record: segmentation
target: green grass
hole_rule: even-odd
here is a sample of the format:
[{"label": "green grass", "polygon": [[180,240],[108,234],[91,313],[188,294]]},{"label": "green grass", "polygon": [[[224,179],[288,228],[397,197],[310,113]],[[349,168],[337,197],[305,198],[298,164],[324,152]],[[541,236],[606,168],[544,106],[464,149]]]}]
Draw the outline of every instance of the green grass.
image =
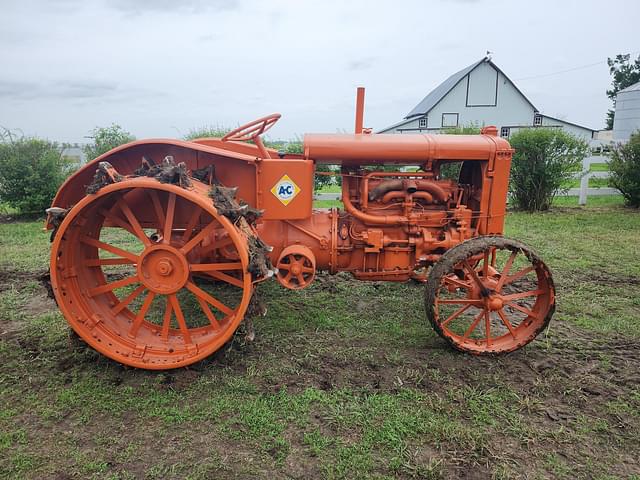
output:
[{"label": "green grass", "polygon": [[[558,308],[548,333],[521,351],[501,358],[477,358],[453,352],[433,332],[424,317],[422,285],[358,282],[345,275],[321,276],[305,291],[288,291],[269,281],[259,288],[269,307],[267,316],[256,321],[256,341],[249,343],[239,334],[221,355],[189,368],[161,373],[123,368],[70,339],[65,321],[52,302],[47,300],[34,274],[47,268],[49,242],[40,222],[0,223],[0,459],[0,478],[300,478],[459,478],[469,471],[482,478],[639,478],[640,390],[638,383],[640,328],[640,212],[621,207],[621,197],[589,197],[589,207],[578,207],[576,197],[558,197],[551,212],[535,214],[509,213],[505,233],[535,247],[552,269],[558,293]],[[316,202],[317,207],[339,206],[339,202]]]},{"label": "green grass", "polygon": [[315,193],[341,193],[341,185],[331,184],[329,185],[324,185],[315,191]]}]

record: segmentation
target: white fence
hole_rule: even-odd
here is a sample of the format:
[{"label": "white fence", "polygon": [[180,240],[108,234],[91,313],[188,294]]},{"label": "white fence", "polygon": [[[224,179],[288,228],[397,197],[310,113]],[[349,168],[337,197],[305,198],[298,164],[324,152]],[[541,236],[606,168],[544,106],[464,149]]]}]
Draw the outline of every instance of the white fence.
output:
[{"label": "white fence", "polygon": [[620,193],[617,189],[608,187],[596,188],[589,188],[589,178],[608,178],[611,174],[607,171],[599,171],[591,172],[590,168],[592,164],[602,164],[608,162],[608,157],[600,155],[594,155],[596,156],[586,157],[583,161],[583,171],[575,176],[580,179],[580,187],[571,189],[564,195],[578,195],[579,199],[578,201],[579,205],[586,205],[588,196],[599,195],[615,195]]}]

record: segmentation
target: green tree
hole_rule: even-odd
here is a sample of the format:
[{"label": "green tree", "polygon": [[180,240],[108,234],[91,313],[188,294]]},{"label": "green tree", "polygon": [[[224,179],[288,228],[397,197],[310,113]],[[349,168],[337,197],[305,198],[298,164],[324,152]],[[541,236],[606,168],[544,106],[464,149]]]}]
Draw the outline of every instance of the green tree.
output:
[{"label": "green tree", "polygon": [[512,161],[509,190],[511,195],[511,203],[518,209],[525,210],[529,212],[547,210],[550,206],[554,197],[557,193],[568,189],[564,185],[573,178],[576,173],[581,171],[582,161],[589,151],[588,143],[561,129],[535,128],[521,129],[510,137],[510,142],[515,151]]},{"label": "green tree", "polygon": [[[619,91],[640,81],[640,54],[635,61],[631,61],[631,54],[619,54],[614,58],[607,58],[610,74],[613,76],[611,89],[606,91],[607,95],[613,102],[614,108],[616,96]],[[607,113],[606,122],[606,129],[611,130],[613,126],[615,110],[610,108]]]},{"label": "green tree", "polygon": [[610,184],[619,190],[623,194],[626,205],[638,208],[640,207],[640,129],[630,136],[629,142],[624,144],[620,144],[612,150],[611,160],[608,163],[611,176],[610,179]]},{"label": "green tree", "polygon": [[71,170],[68,163],[61,155],[61,147],[55,143],[42,139],[25,137],[15,138],[10,132],[6,131],[0,134],[0,200],[17,209],[22,213],[28,213],[43,212],[49,206],[59,187]]},{"label": "green tree", "polygon": [[125,130],[120,126],[116,124],[113,124],[108,127],[96,127],[91,132],[92,143],[84,146],[83,149],[88,161],[92,160],[116,147],[130,142],[135,140],[135,137],[129,132]]}]

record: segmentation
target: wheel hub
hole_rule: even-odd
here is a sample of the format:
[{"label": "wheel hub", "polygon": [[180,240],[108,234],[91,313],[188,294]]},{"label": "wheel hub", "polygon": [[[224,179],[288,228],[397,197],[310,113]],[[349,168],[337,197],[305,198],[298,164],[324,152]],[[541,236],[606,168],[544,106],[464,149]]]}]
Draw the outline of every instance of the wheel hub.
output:
[{"label": "wheel hub", "polygon": [[299,263],[297,262],[293,263],[292,262],[291,270],[292,274],[297,275],[301,273],[301,267]]},{"label": "wheel hub", "polygon": [[141,259],[138,265],[138,273],[144,285],[153,292],[161,294],[170,294],[175,293],[185,286],[189,276],[189,265],[184,255],[179,250],[169,245],[157,244],[146,248],[142,254]]},{"label": "wheel hub", "polygon": [[503,306],[504,304],[503,300],[500,295],[492,295],[486,299],[486,305],[489,310],[494,311],[500,310]]}]

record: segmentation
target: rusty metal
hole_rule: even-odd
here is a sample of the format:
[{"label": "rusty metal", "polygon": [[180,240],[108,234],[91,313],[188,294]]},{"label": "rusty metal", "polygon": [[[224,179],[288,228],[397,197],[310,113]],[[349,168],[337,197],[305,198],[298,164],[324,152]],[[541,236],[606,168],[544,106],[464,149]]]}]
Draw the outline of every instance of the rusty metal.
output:
[{"label": "rusty metal", "polygon": [[[276,113],[243,125],[221,138],[206,138],[190,141],[155,139],[132,142],[104,154],[75,173],[57,192],[46,225],[52,230],[51,283],[58,303],[69,324],[89,345],[118,362],[141,368],[162,369],[188,365],[211,355],[230,339],[255,299],[255,285],[273,276],[285,288],[300,290],[312,284],[317,271],[349,272],[359,280],[404,281],[412,279],[426,284],[426,311],[437,332],[456,348],[476,354],[509,352],[529,342],[546,326],[555,306],[555,293],[549,270],[527,247],[500,237],[503,232],[512,148],[494,127],[485,127],[481,135],[375,134],[363,127],[364,89],[358,89],[355,134],[305,134],[303,154],[283,154],[266,147],[260,137],[281,118]],[[315,166],[324,162],[340,166],[343,209],[312,209]],[[458,179],[444,178],[444,167],[454,161],[461,165]],[[454,304],[459,308],[449,315],[444,311]]]}]

